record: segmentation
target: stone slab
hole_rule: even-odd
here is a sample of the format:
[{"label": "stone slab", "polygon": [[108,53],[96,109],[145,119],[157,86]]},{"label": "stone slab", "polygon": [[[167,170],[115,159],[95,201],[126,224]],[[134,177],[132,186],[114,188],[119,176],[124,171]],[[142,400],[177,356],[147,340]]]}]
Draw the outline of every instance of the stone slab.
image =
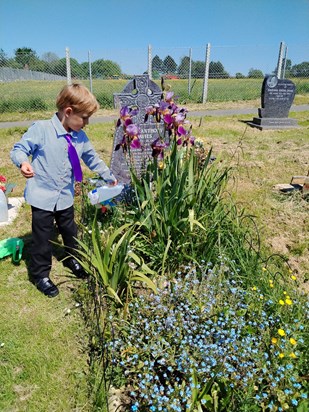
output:
[{"label": "stone slab", "polygon": [[261,130],[267,129],[269,130],[298,128],[300,127],[297,123],[297,119],[285,118],[266,118],[254,117],[252,121],[248,122],[246,122],[247,124],[253,127],[259,128]]},{"label": "stone slab", "polygon": [[0,227],[6,226],[11,224],[14,221],[18,214],[18,211],[21,206],[25,201],[24,197],[9,197],[8,200],[8,221],[6,222],[0,222]]},{"label": "stone slab", "polygon": [[262,85],[261,98],[261,102],[262,106],[259,110],[259,117],[266,118],[287,118],[292,104],[295,96],[296,87],[294,83],[287,79],[280,79],[275,75],[270,75],[265,77]]},{"label": "stone slab", "polygon": [[306,179],[309,179],[309,176],[292,176],[290,184],[297,184],[302,185],[304,184]]},{"label": "stone slab", "polygon": [[154,121],[153,116],[149,116],[145,121],[146,109],[149,106],[153,106],[160,103],[162,95],[162,91],[156,83],[149,79],[149,75],[139,75],[130,80],[121,93],[114,93],[114,105],[119,109],[125,106],[138,109],[138,113],[132,119],[133,123],[139,126],[140,130],[140,135],[141,149],[132,149],[130,154],[132,158],[128,159],[128,153],[125,155],[121,148],[115,152],[115,148],[121,141],[123,137],[123,128],[122,124],[116,126],[114,137],[113,149],[110,167],[117,180],[122,183],[130,183],[130,178],[129,167],[133,165],[138,177],[143,169],[144,170],[152,155],[151,143],[159,136],[164,134],[164,126],[162,122],[158,124]]},{"label": "stone slab", "polygon": [[262,107],[258,109],[258,117],[254,117],[252,121],[246,123],[251,126],[262,130],[266,129],[271,130],[289,129],[298,128],[297,120],[288,118],[290,109],[294,100],[296,87],[294,83],[287,79],[278,79],[276,75],[269,75],[264,78],[261,93],[261,103]]}]

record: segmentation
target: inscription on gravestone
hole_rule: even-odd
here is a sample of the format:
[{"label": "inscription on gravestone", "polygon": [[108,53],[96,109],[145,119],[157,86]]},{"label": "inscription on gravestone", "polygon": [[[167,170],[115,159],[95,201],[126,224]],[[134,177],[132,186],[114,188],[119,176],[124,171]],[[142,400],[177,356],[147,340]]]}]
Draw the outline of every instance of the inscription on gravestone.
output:
[{"label": "inscription on gravestone", "polygon": [[261,108],[259,108],[258,113],[259,117],[255,117],[252,122],[249,122],[250,125],[262,129],[281,129],[297,127],[297,121],[294,119],[288,119],[289,112],[295,96],[295,85],[292,81],[285,79],[278,79],[276,75],[265,76],[262,86],[261,97]]},{"label": "inscription on gravestone", "polygon": [[[159,135],[163,136],[164,128],[163,124],[157,125],[152,116],[149,116],[146,122],[144,121],[147,107],[160,103],[162,91],[158,85],[149,79],[149,75],[140,75],[133,78],[124,88],[121,93],[114,93],[114,105],[119,109],[125,106],[138,108],[138,114],[132,118],[133,123],[138,125],[141,131],[140,138],[142,149],[132,149],[131,152],[133,159],[135,169],[138,175],[150,158],[152,153],[151,144]],[[130,179],[128,161],[122,149],[115,151],[116,145],[122,140],[123,134],[123,126],[121,125],[115,129],[112,158],[111,161],[111,169],[119,182],[128,183]]]}]

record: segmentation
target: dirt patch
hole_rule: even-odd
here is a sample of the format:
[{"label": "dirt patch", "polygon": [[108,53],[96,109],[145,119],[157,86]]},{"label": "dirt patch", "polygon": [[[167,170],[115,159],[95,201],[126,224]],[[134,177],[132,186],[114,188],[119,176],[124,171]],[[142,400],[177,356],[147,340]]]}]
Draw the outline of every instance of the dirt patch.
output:
[{"label": "dirt patch", "polygon": [[29,386],[23,385],[14,385],[14,391],[19,397],[20,401],[25,401],[29,399],[32,395],[34,391],[38,389],[39,388],[35,385],[27,385]]},{"label": "dirt patch", "polygon": [[277,236],[269,240],[269,242],[271,247],[272,247],[273,251],[282,254],[287,254],[289,251],[288,239],[287,239],[283,236]]}]

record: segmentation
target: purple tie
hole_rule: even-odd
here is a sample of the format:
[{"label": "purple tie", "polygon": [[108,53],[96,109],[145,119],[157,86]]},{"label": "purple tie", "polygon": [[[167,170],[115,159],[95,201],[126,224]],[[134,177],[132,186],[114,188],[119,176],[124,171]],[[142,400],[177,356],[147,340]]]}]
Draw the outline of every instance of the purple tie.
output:
[{"label": "purple tie", "polygon": [[71,141],[71,134],[66,134],[65,137],[68,143],[68,152],[73,171],[74,175],[76,181],[81,182],[82,182],[83,176],[82,172],[79,158],[76,150]]}]

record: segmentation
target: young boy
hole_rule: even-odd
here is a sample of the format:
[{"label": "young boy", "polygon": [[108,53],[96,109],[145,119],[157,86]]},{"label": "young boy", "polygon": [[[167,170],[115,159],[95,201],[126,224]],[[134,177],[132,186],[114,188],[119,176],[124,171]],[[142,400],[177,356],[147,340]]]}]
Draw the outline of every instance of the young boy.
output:
[{"label": "young boy", "polygon": [[99,108],[98,102],[86,87],[77,83],[63,87],[58,96],[56,102],[58,110],[50,120],[39,121],[35,122],[14,146],[11,152],[11,158],[14,164],[20,168],[22,174],[27,180],[25,191],[25,199],[32,207],[32,242],[30,266],[30,279],[36,285],[37,289],[49,297],[58,296],[59,290],[49,277],[52,260],[52,246],[53,230],[55,221],[64,243],[67,258],[63,261],[77,277],[84,277],[85,273],[77,260],[70,256],[76,248],[77,226],[74,220],[74,210],[73,206],[74,192],[74,178],[82,181],[82,174],[79,162],[80,157],[89,169],[99,174],[108,184],[115,185],[117,180],[105,163],[98,156],[82,128],[88,124],[90,116]]}]

